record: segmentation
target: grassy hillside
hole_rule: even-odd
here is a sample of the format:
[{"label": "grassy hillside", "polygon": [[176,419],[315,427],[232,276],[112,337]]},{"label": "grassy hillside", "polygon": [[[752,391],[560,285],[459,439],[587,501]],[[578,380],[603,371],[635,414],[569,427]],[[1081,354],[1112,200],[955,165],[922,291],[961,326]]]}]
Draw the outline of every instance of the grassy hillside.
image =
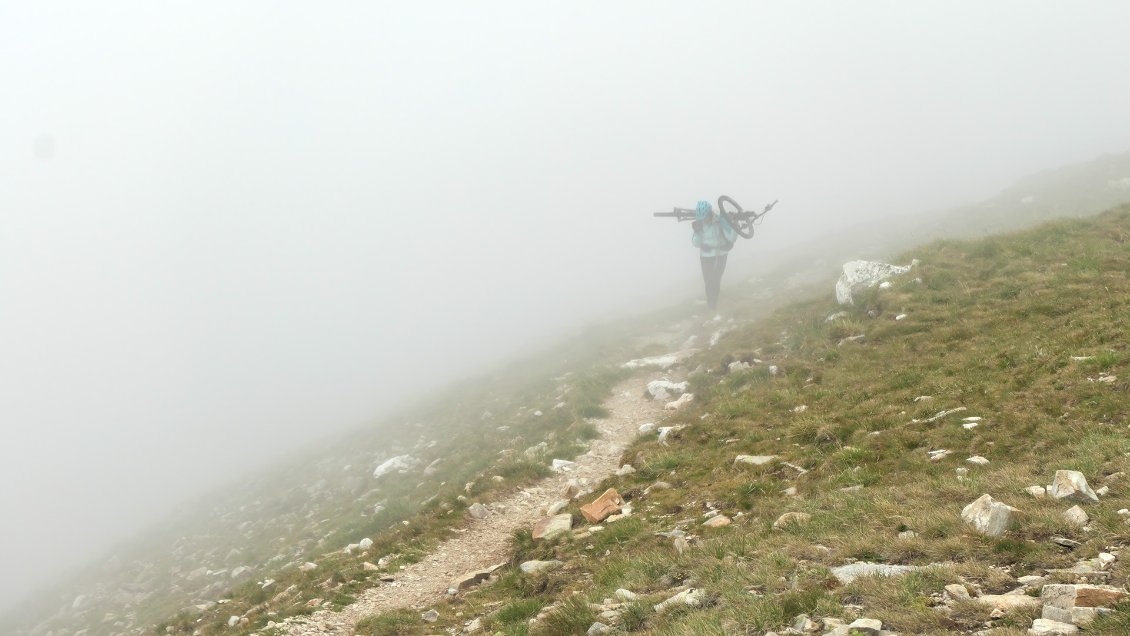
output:
[{"label": "grassy hillside", "polygon": [[[590,537],[536,545],[525,534],[515,538],[513,562],[555,556],[567,565],[555,573],[536,576],[507,571],[497,584],[453,601],[436,624],[423,625],[414,611],[370,621],[369,633],[423,633],[463,629],[462,621],[481,616],[487,627],[510,634],[585,632],[596,613],[590,605],[625,587],[656,601],[674,585],[693,583],[710,594],[709,608],[658,615],[644,602],[629,604],[619,629],[649,633],[740,633],[782,628],[801,612],[835,618],[859,604],[904,634],[971,628],[989,614],[970,605],[955,615],[934,610],[930,594],[959,579],[996,591],[1023,573],[1063,566],[1122,541],[1120,508],[1129,506],[1118,485],[1095,507],[1089,533],[1063,524],[1060,505],[1032,499],[1022,488],[1048,484],[1058,468],[1081,470],[1095,483],[1125,468],[1126,384],[1127,212],[1124,208],[1093,218],[1065,221],[1010,235],[936,242],[889,260],[922,264],[888,290],[869,290],[846,315],[833,320],[832,285],[843,258],[887,254],[888,245],[908,245],[924,228],[890,226],[863,247],[842,235],[821,263],[791,262],[763,281],[738,283],[725,290],[726,313],[742,326],[685,364],[698,400],[669,423],[685,426],[668,446],[643,438],[624,457],[638,472],[611,481],[635,506],[636,514]],[[3,634],[215,634],[269,633],[268,622],[316,610],[315,598],[338,608],[400,566],[415,561],[464,522],[468,498],[486,502],[546,474],[549,459],[578,453],[612,385],[628,376],[618,365],[629,358],[664,353],[673,333],[701,308],[689,303],[588,331],[554,348],[442,392],[415,407],[185,507],[184,515],[122,547],[112,558],[76,576],[0,624]],[[1096,205],[1128,197],[1119,175],[1130,174],[1130,155],[1112,157],[1021,183],[991,202],[941,216],[936,231],[1013,228],[1053,215],[1091,213]],[[1001,540],[976,536],[960,521],[960,509],[985,492],[1021,509],[1024,521]],[[827,569],[853,559],[899,564],[954,563],[895,581],[837,585]],[[776,455],[807,473],[773,463],[765,467],[733,466],[738,455]],[[719,530],[698,527],[708,510],[728,515],[735,523]],[[785,511],[811,514],[804,523],[774,531],[772,523]],[[399,455],[409,464],[377,479],[373,469]],[[367,557],[341,550],[364,537],[375,541]],[[691,536],[679,554],[665,533],[679,528]],[[1047,540],[1052,535],[1074,538],[1082,545],[1070,553]],[[363,566],[374,554],[391,555],[375,570]],[[932,422],[913,422],[958,407],[966,409]],[[246,626],[227,627],[231,615],[249,616]],[[984,418],[974,429],[962,428],[962,417]],[[952,454],[932,462],[926,452],[942,448]],[[728,371],[734,360],[753,363],[750,369]],[[983,466],[964,463],[973,454],[990,460]],[[673,488],[643,493],[656,480]]]},{"label": "grassy hillside", "polygon": [[[1130,353],[1127,348],[1130,290],[1130,207],[1089,219],[1054,222],[1029,231],[974,241],[943,240],[905,254],[899,262],[919,258],[921,265],[885,290],[873,289],[842,317],[827,296],[792,305],[727,335],[716,347],[692,360],[695,406],[667,423],[685,426],[668,446],[643,437],[623,456],[637,471],[599,486],[616,487],[633,506],[634,514],[588,536],[534,544],[524,532],[515,537],[514,561],[558,559],[565,566],[544,575],[507,571],[497,583],[441,607],[437,624],[425,624],[411,611],[371,619],[368,634],[420,634],[462,629],[465,621],[479,616],[489,634],[581,634],[601,620],[624,632],[663,634],[742,634],[784,629],[800,614],[849,620],[861,614],[882,620],[886,628],[907,634],[948,633],[994,627],[996,634],[1024,634],[1038,612],[1017,610],[991,619],[992,608],[970,601],[941,609],[943,586],[957,582],[990,594],[1013,590],[1022,575],[1049,575],[1051,580],[1076,580],[1074,575],[1051,573],[1127,544],[1130,528],[1116,511],[1130,506],[1130,421]],[[1085,509],[1091,519],[1084,529],[1062,517],[1071,503],[1034,498],[1024,488],[1049,484],[1058,469],[1080,470],[1095,488],[1107,482],[1110,492]],[[986,493],[1019,509],[1019,520],[1000,538],[976,533],[960,516],[963,507]],[[904,576],[839,583],[830,570],[853,560],[906,565],[943,564]],[[681,585],[704,589],[706,606],[658,613],[653,607]],[[1093,633],[1126,633],[1130,628],[1130,604],[1096,621]],[[620,588],[641,597],[618,608],[615,621],[599,615]],[[1130,569],[1119,560],[1103,578],[1117,587],[1129,583]],[[737,455],[773,455],[780,459],[761,466],[734,464]],[[715,529],[700,524],[714,510],[734,521]],[[684,530],[689,545],[681,553],[663,532]],[[790,511],[810,515],[776,529],[773,523]],[[757,359],[749,369],[729,371],[730,361]],[[1073,550],[1059,546],[1052,536],[1078,541]],[[965,461],[973,455],[988,459],[983,465]],[[672,487],[647,490],[658,480]],[[952,451],[935,461],[929,452]]]}]

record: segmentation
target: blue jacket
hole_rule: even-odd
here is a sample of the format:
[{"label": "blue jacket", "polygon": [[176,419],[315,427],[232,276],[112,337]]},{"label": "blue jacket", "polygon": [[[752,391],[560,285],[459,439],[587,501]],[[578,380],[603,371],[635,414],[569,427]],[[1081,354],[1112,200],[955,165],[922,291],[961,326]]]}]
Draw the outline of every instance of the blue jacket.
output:
[{"label": "blue jacket", "polygon": [[705,258],[713,257],[727,254],[731,249],[736,241],[737,235],[734,229],[724,217],[714,215],[707,217],[714,222],[702,221],[699,229],[692,234],[692,245],[700,249],[700,257]]}]

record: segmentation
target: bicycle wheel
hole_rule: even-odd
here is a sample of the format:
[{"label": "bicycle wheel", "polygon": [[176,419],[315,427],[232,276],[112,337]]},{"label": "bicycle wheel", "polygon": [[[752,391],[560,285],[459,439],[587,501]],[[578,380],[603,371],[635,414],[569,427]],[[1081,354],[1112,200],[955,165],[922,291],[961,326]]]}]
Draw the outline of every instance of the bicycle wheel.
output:
[{"label": "bicycle wheel", "polygon": [[733,199],[727,195],[723,195],[718,198],[718,208],[719,212],[730,224],[738,235],[744,238],[751,239],[755,231],[751,219],[743,219],[735,220],[733,216],[726,210],[724,204],[729,203],[736,209],[736,213],[740,215],[744,214],[744,208]]}]

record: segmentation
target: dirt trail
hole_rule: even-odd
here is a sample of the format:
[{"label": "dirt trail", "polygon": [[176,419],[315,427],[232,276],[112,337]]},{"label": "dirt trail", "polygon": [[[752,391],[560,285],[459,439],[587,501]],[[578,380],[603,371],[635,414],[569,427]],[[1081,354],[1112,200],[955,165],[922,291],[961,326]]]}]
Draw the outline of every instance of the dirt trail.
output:
[{"label": "dirt trail", "polygon": [[644,389],[649,380],[672,376],[668,373],[657,372],[636,376],[618,385],[605,405],[610,416],[595,423],[601,435],[590,443],[588,452],[574,459],[576,464],[567,471],[547,478],[490,504],[491,514],[483,520],[472,520],[453,537],[440,544],[433,553],[397,573],[395,581],[365,591],[356,602],[339,611],[322,610],[308,616],[292,618],[280,625],[288,636],[310,636],[317,635],[352,636],[357,623],[365,617],[395,609],[412,608],[423,611],[444,598],[453,580],[465,574],[504,562],[509,558],[510,540],[516,530],[529,527],[542,516],[541,511],[551,504],[566,499],[563,493],[570,479],[587,480],[591,488],[618,469],[618,460],[623,450],[638,434],[639,425],[648,422],[657,422],[662,413],[663,401],[643,399]]}]

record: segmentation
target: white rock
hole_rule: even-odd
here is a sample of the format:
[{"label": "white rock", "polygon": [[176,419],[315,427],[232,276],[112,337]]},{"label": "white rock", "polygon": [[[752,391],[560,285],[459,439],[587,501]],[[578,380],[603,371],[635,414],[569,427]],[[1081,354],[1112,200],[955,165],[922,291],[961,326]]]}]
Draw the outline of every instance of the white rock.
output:
[{"label": "white rock", "polygon": [[234,627],[239,624],[241,617],[236,615],[231,615],[227,622],[228,627]]},{"label": "white rock", "polygon": [[1046,494],[1046,490],[1042,487],[1037,485],[1026,487],[1025,491],[1029,494],[1036,498],[1044,498]]},{"label": "white rock", "polygon": [[694,394],[690,393],[683,393],[678,399],[665,404],[664,409],[667,410],[679,410],[694,400]]},{"label": "white rock", "polygon": [[697,588],[691,588],[680,592],[660,603],[655,605],[654,609],[658,614],[673,606],[680,605],[685,605],[691,607],[701,607],[707,598],[705,590]]},{"label": "white rock", "polygon": [[885,281],[881,283],[880,283],[878,287],[882,290],[886,290],[891,289],[892,285],[889,281]]},{"label": "white rock", "polygon": [[744,464],[755,465],[764,465],[772,462],[777,459],[777,455],[737,455],[734,461],[734,465]]},{"label": "white rock", "polygon": [[636,472],[632,465],[626,464],[614,472],[618,476],[626,476],[632,474]]},{"label": "white rock", "polygon": [[665,370],[678,363],[682,360],[697,352],[695,349],[687,349],[682,351],[664,355],[637,359],[632,360],[623,364],[622,368],[629,369],[654,368],[656,369]]},{"label": "white rock", "polygon": [[[660,427],[658,430],[658,441],[666,446],[668,438],[672,432],[676,432],[685,427],[678,425],[676,426]],[[690,393],[685,395],[691,395]]]},{"label": "white rock", "polygon": [[1049,496],[1058,499],[1066,499],[1082,503],[1093,503],[1098,502],[1098,497],[1090,488],[1085,477],[1081,472],[1070,470],[1057,470],[1052,484],[1048,491]]},{"label": "white rock", "polygon": [[906,273],[915,265],[916,261],[909,266],[898,266],[877,262],[857,260],[845,263],[842,268],[843,272],[835,287],[837,302],[842,305],[854,304],[852,296],[853,292],[877,285],[893,276]]},{"label": "white rock", "polygon": [[551,463],[551,469],[557,472],[563,472],[569,470],[576,465],[576,463],[568,460],[558,459],[553,459]]},{"label": "white rock", "polygon": [[689,384],[685,381],[676,383],[665,379],[648,382],[646,388],[646,392],[654,399],[661,399],[665,400],[674,395],[680,395],[686,391]]},{"label": "white rock", "polygon": [[962,511],[961,516],[964,521],[974,527],[977,531],[990,536],[1000,536],[1007,530],[1017,509],[1001,502],[995,501],[989,494],[983,494],[980,498],[965,507]]},{"label": "white rock", "polygon": [[555,569],[563,565],[563,561],[555,560],[544,561],[534,560],[522,562],[519,566],[520,570],[525,573],[533,573]]},{"label": "white rock", "polygon": [[894,319],[897,321],[901,321],[907,318],[909,316],[908,315],[904,313],[899,313],[901,314],[896,315]]},{"label": "white rock", "polygon": [[1080,506],[1076,505],[1066,510],[1063,514],[1064,518],[1069,522],[1080,527],[1085,526],[1089,520],[1089,516]]},{"label": "white rock", "polygon": [[1079,628],[1072,624],[1066,623],[1041,618],[1035,619],[1032,626],[1028,631],[1029,636],[1069,636],[1079,633]]},{"label": "white rock", "polygon": [[359,547],[363,550],[367,550],[372,547],[373,541],[369,538],[364,538],[358,543]]},{"label": "white rock", "polygon": [[394,471],[404,473],[416,467],[420,462],[420,460],[410,455],[401,455],[390,458],[378,466],[373,473],[373,478],[379,478]]},{"label": "white rock", "polygon": [[966,462],[978,465],[986,465],[990,463],[988,459],[981,456],[973,456],[966,459]]},{"label": "white rock", "polygon": [[429,610],[421,614],[421,619],[427,622],[436,622],[439,617],[439,613],[434,609],[429,609]]},{"label": "white rock", "polygon": [[656,425],[653,423],[647,423],[640,425],[638,430],[641,435],[649,434],[656,431]]},{"label": "white rock", "polygon": [[623,602],[629,602],[637,600],[639,598],[637,594],[629,590],[621,588],[616,590],[615,595],[617,598]]},{"label": "white rock", "polygon": [[836,567],[831,569],[832,575],[842,583],[846,584],[861,576],[897,576],[922,569],[918,566],[894,565],[863,562],[858,562]]},{"label": "white rock", "polygon": [[484,519],[489,515],[489,511],[485,506],[477,502],[468,507],[468,514],[475,519]]}]

